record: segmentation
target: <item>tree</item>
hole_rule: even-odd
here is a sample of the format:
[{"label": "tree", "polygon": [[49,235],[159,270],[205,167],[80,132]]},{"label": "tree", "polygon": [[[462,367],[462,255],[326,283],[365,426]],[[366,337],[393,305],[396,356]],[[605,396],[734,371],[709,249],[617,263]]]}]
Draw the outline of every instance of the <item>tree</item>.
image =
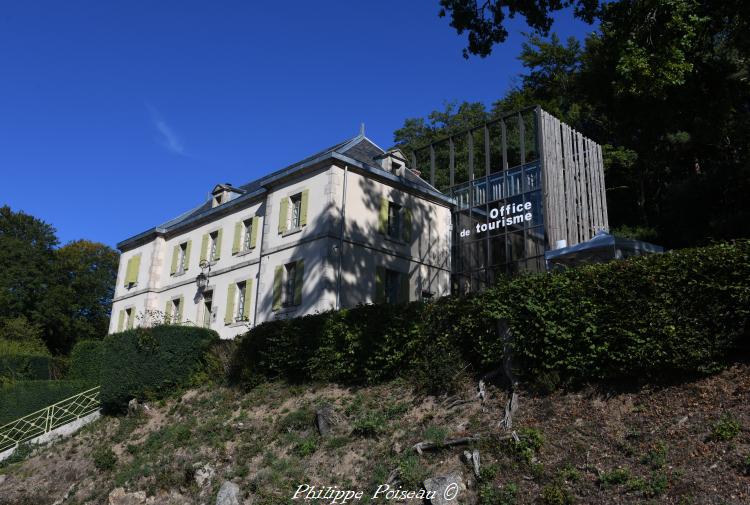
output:
[{"label": "tree", "polygon": [[83,240],[72,242],[60,248],[53,226],[22,212],[14,212],[5,205],[0,210],[0,271],[0,325],[18,338],[28,335],[29,340],[40,333],[48,348],[54,353],[67,353],[78,339],[102,338],[107,331],[118,262],[118,253],[105,245]]},{"label": "tree", "polygon": [[551,16],[554,12],[573,6],[577,17],[591,23],[599,12],[599,0],[440,0],[440,17],[450,16],[450,24],[459,34],[468,31],[468,47],[463,50],[464,57],[468,58],[470,54],[486,57],[490,54],[494,45],[505,41],[508,35],[505,25],[506,19],[520,15],[524,17],[527,23],[537,34],[546,36],[549,32],[553,21]]}]

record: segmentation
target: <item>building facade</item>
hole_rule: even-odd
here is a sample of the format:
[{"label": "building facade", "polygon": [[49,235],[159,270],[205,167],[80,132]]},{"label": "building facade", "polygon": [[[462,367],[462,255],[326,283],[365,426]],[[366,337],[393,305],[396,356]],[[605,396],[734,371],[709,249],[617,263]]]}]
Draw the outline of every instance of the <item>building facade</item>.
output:
[{"label": "building facade", "polygon": [[177,218],[120,243],[121,258],[109,332],[160,321],[199,325],[214,329],[228,339],[261,322],[370,303],[411,301],[484,289],[506,276],[525,271],[545,271],[545,251],[586,242],[608,226],[601,147],[536,106],[528,107],[415,149],[407,161],[400,150],[384,151],[362,134],[244,186],[217,184],[205,203]]},{"label": "building facade", "polygon": [[110,326],[110,333],[162,321],[203,326],[216,330],[223,338],[231,338],[262,321],[303,315],[365,303],[412,301],[450,293],[451,200],[407,168],[403,154],[397,150],[385,152],[362,134],[249,184],[236,187],[229,184],[216,184],[206,202],[186,214],[117,244],[121,255]]}]

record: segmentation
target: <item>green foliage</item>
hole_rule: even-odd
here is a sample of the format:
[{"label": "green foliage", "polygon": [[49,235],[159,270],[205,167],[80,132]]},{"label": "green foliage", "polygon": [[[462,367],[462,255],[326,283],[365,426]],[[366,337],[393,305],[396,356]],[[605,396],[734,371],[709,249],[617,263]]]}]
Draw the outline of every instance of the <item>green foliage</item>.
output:
[{"label": "green foliage", "polygon": [[448,433],[448,429],[444,427],[433,425],[429,425],[424,431],[424,436],[423,434],[425,440],[434,444],[437,446],[442,446],[446,440]]},{"label": "green foliage", "polygon": [[[0,354],[0,382],[9,382],[21,380],[47,380],[51,378],[51,370],[54,360],[51,356],[39,355],[15,354]],[[0,342],[1,347],[3,342]]]},{"label": "green foliage", "polygon": [[665,467],[667,463],[667,446],[663,441],[659,441],[646,453],[642,459],[642,463],[646,464],[654,470],[659,470]]},{"label": "green foliage", "polygon": [[730,414],[728,413],[721,416],[721,418],[713,425],[711,433],[711,439],[718,441],[727,441],[736,437],[740,432],[742,428],[741,423]]},{"label": "green foliage", "polygon": [[0,462],[0,469],[14,464],[19,463],[25,460],[33,453],[34,447],[29,443],[23,443],[18,446],[9,456]]},{"label": "green foliage", "polygon": [[398,471],[398,476],[403,489],[419,489],[423,486],[423,482],[429,475],[429,471],[422,463],[419,457],[414,454],[408,454],[399,460]]},{"label": "green foliage", "polygon": [[545,486],[542,490],[541,500],[544,505],[571,505],[575,502],[572,497],[561,485],[554,483]]},{"label": "green foliage", "polygon": [[117,465],[117,457],[109,446],[100,446],[92,452],[92,460],[98,471],[110,471]]},{"label": "green foliage", "polygon": [[543,434],[539,430],[532,428],[522,428],[518,430],[519,441],[513,443],[512,447],[515,454],[521,459],[530,464],[532,460],[544,444],[544,439]]},{"label": "green foliage", "polygon": [[118,253],[106,245],[83,240],[72,242],[60,247],[53,226],[22,212],[13,212],[8,206],[0,207],[0,262],[4,267],[0,272],[0,338],[8,338],[9,332],[35,342],[40,335],[48,349],[57,354],[67,354],[77,339],[95,339],[107,333],[111,305],[118,264]]},{"label": "green foliage", "polygon": [[433,392],[448,389],[466,363],[476,372],[497,368],[502,362],[504,345],[498,334],[498,320],[506,320],[512,330],[514,359],[526,381],[548,378],[549,389],[591,381],[661,380],[714,372],[722,368],[745,334],[750,318],[750,241],[739,241],[577,268],[558,273],[517,276],[479,294],[463,297],[445,297],[429,304],[373,305],[262,324],[240,337],[232,364],[232,381],[253,384],[278,376],[293,381],[326,380],[349,384],[373,383],[401,376]]},{"label": "green foliage", "polygon": [[307,437],[303,438],[295,445],[294,450],[295,454],[302,458],[307,457],[313,454],[318,448],[318,441],[316,437],[312,436]]},{"label": "green foliage", "polygon": [[621,485],[626,483],[632,478],[629,470],[625,468],[618,468],[610,471],[602,473],[599,477],[599,483],[601,487],[606,488]]},{"label": "green foliage", "polygon": [[206,369],[206,356],[210,349],[219,339],[218,335],[213,331],[201,328],[171,325],[163,325],[150,328],[139,328],[116,334],[108,335],[103,342],[101,373],[101,394],[103,409],[113,412],[123,412],[131,398],[144,399],[159,398],[174,391],[175,387],[186,387],[196,374]]},{"label": "green foliage", "polygon": [[70,359],[70,368],[68,377],[71,379],[85,380],[97,385],[101,382],[101,365],[103,357],[104,342],[97,340],[84,340],[76,343],[71,352]]},{"label": "green foliage", "polygon": [[362,415],[354,420],[352,424],[352,434],[362,437],[375,437],[383,431],[386,421],[382,413],[370,410],[366,412]]},{"label": "green foliage", "polygon": [[66,380],[27,380],[0,385],[0,426],[31,413],[91,388],[90,384],[82,381]]},{"label": "green foliage", "polygon": [[312,427],[313,425],[315,415],[309,408],[301,408],[285,415],[279,422],[279,430],[283,432],[296,431],[301,431]]},{"label": "green foliage", "polygon": [[510,483],[502,487],[497,487],[488,481],[480,485],[478,489],[478,501],[479,505],[514,505],[516,502],[516,497],[518,492],[518,488],[516,484]]}]

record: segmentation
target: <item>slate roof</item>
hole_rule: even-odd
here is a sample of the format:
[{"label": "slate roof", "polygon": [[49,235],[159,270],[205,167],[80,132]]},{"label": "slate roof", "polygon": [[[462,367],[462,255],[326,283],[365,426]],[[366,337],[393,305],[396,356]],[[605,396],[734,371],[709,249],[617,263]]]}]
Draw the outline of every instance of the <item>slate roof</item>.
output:
[{"label": "slate roof", "polygon": [[386,152],[369,139],[363,133],[334,145],[293,164],[248,183],[241,185],[238,189],[245,193],[219,206],[213,207],[210,200],[154,228],[118,243],[117,247],[121,250],[131,244],[154,233],[165,233],[199,219],[210,213],[232,207],[232,202],[236,203],[265,193],[267,186],[277,180],[291,175],[313,164],[332,158],[347,162],[353,161],[366,171],[376,173],[381,176],[407,185],[450,203],[450,199],[412,172],[407,169],[404,177],[397,177],[381,168],[378,159],[382,158]]}]

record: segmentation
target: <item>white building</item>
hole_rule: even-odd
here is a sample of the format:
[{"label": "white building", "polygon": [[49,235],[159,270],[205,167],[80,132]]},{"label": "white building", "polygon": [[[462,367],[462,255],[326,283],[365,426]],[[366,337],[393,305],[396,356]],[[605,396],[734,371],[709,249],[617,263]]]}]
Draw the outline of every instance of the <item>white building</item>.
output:
[{"label": "white building", "polygon": [[[227,339],[246,331],[247,327],[276,318],[292,317],[373,302],[411,301],[450,293],[451,200],[407,168],[407,162],[398,150],[385,152],[362,134],[253,182],[237,187],[227,184],[217,184],[206,202],[177,218],[119,243],[121,255],[110,326],[111,333],[165,318],[174,322],[210,327]],[[197,278],[201,272],[209,274],[206,288],[199,288]]]}]

